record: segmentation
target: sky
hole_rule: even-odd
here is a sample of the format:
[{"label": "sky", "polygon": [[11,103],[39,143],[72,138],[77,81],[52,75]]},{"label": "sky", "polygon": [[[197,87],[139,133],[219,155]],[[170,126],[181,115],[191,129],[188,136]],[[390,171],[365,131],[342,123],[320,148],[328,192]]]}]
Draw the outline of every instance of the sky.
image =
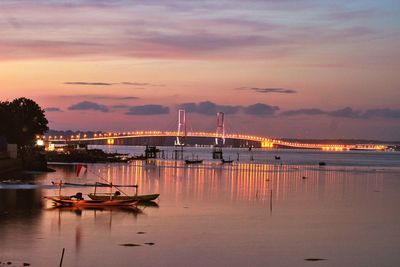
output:
[{"label": "sky", "polygon": [[216,112],[224,111],[226,132],[251,134],[268,137],[289,138],[355,138],[387,140],[400,140],[400,4],[397,0],[356,0],[352,1],[298,0],[223,0],[219,1],[157,0],[137,1],[117,0],[0,0],[0,100],[5,101],[24,96],[34,100],[45,109],[50,128],[58,130],[91,130],[114,131],[147,130],[177,130],[178,108],[186,108],[188,129],[195,131],[216,131]]}]

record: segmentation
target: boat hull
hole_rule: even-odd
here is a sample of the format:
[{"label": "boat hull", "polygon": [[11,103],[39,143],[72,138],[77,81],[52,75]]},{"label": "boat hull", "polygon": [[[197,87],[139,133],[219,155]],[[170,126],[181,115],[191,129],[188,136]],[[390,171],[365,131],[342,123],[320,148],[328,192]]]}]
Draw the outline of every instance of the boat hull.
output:
[{"label": "boat hull", "polygon": [[[112,196],[111,199],[112,200],[134,201],[141,202],[153,201],[159,197],[159,194],[150,194],[148,195],[127,196],[120,196],[122,195],[116,196]],[[110,200],[110,196],[105,195],[89,194],[88,193],[89,198],[93,199],[91,200],[101,201]]]},{"label": "boat hull", "polygon": [[59,206],[64,206],[85,207],[110,207],[127,206],[131,206],[137,204],[137,201],[127,200],[84,200],[68,199],[64,197],[45,197],[48,199],[53,201],[54,205]]}]

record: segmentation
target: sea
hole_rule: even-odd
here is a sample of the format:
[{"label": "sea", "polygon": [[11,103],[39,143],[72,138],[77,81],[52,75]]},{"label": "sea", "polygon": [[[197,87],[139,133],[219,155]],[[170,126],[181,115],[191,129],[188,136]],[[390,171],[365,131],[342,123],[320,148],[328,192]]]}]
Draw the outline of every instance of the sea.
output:
[{"label": "sea", "polygon": [[[46,173],[34,172],[0,175],[0,266],[157,266],[329,266],[400,267],[400,152],[370,151],[346,151],[342,152],[307,150],[223,148],[224,158],[234,162],[224,164],[212,158],[212,147],[185,147],[182,159],[202,159],[204,163],[187,165],[183,160],[175,160],[174,147],[161,147],[160,158],[145,161],[139,160],[123,163],[83,164],[87,169],[83,175],[77,176],[76,168],[78,164],[49,163],[54,172]],[[155,202],[139,206],[140,211],[127,208],[84,209],[80,208],[56,208],[44,196],[58,196],[60,189],[51,182],[79,183],[111,182],[118,185],[138,185],[139,194],[161,194]],[[144,146],[92,146],[106,151],[138,155],[143,154]],[[93,192],[94,187],[66,186],[61,189],[62,195],[87,194]],[[134,194],[134,187],[118,187],[123,194]],[[97,188],[97,192],[112,193],[117,189]]]}]

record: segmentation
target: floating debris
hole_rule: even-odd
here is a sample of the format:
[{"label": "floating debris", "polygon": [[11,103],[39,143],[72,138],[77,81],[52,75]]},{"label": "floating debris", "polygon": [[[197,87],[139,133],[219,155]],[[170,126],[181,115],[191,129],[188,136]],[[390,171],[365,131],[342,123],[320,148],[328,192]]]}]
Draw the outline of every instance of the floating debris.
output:
[{"label": "floating debris", "polygon": [[155,245],[155,243],[151,242],[147,242],[143,244],[145,244],[151,246]]},{"label": "floating debris", "polygon": [[30,266],[30,263],[23,263],[23,266]]},{"label": "floating debris", "polygon": [[324,261],[328,259],[320,258],[307,258],[303,260],[308,261]]},{"label": "floating debris", "polygon": [[319,166],[325,166],[327,164],[324,162],[319,162],[319,164],[318,162]]},{"label": "floating debris", "polygon": [[124,244],[120,244],[120,246],[133,247],[138,246],[142,246],[140,244],[128,243]]},{"label": "floating debris", "polygon": [[139,232],[136,233],[138,234],[145,234],[146,232],[139,231]]},{"label": "floating debris", "polygon": [[303,176],[302,175],[302,179],[307,179],[309,177]]}]

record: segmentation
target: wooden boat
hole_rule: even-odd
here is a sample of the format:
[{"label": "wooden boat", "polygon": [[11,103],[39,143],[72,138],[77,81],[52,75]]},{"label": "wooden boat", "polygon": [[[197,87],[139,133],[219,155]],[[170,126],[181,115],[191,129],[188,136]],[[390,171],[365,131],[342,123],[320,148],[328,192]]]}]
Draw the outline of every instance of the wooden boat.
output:
[{"label": "wooden boat", "polygon": [[64,206],[85,207],[100,207],[121,206],[132,206],[137,204],[137,201],[127,200],[88,200],[76,198],[61,196],[57,197],[44,197],[47,199],[51,200],[55,206]]},{"label": "wooden boat", "polygon": [[227,160],[223,159],[221,161],[222,164],[229,164],[233,163],[233,160],[229,160],[231,159]]},{"label": "wooden boat", "polygon": [[192,159],[194,160],[192,160],[189,159],[185,160],[185,163],[188,164],[199,164],[203,163],[203,160],[194,159],[196,160]]},{"label": "wooden boat", "polygon": [[[67,183],[59,182],[51,182],[55,185],[59,186],[59,197],[45,197],[45,198],[52,200],[55,205],[66,206],[87,206],[91,207],[98,206],[128,206],[135,205],[140,202],[152,201],[159,197],[159,194],[142,195],[138,195],[138,185],[134,185],[122,186],[120,187],[132,187],[136,188],[135,194],[130,196],[126,194],[122,196],[119,190],[114,193],[113,194],[111,190],[113,186],[118,189],[119,186],[114,185],[111,183],[101,183],[97,182],[93,184],[94,188],[94,193],[87,194],[91,200],[84,200],[80,192],[73,196],[61,196],[61,187]],[[109,187],[110,189],[109,193],[97,193],[97,187]],[[80,186],[91,186],[86,184],[71,184],[69,185]]]},{"label": "wooden boat", "polygon": [[102,193],[102,194],[97,193],[97,194],[92,193],[87,195],[93,200],[104,200],[102,201],[109,200],[123,200],[130,201],[145,202],[152,201],[158,198],[159,194],[138,195],[129,196],[124,196],[116,194],[111,195],[106,193]]},{"label": "wooden boat", "polygon": [[[136,189],[134,195],[128,195],[124,193],[122,196],[120,191],[116,191],[115,193],[110,192],[108,193],[98,193],[97,190],[97,182],[94,187],[94,193],[91,193],[87,195],[93,200],[101,201],[112,200],[134,201],[139,202],[153,201],[159,197],[159,194],[138,195],[138,185],[133,185],[129,187],[133,187]],[[116,186],[112,184],[105,184],[110,187],[114,187],[118,189],[118,186]]]}]

